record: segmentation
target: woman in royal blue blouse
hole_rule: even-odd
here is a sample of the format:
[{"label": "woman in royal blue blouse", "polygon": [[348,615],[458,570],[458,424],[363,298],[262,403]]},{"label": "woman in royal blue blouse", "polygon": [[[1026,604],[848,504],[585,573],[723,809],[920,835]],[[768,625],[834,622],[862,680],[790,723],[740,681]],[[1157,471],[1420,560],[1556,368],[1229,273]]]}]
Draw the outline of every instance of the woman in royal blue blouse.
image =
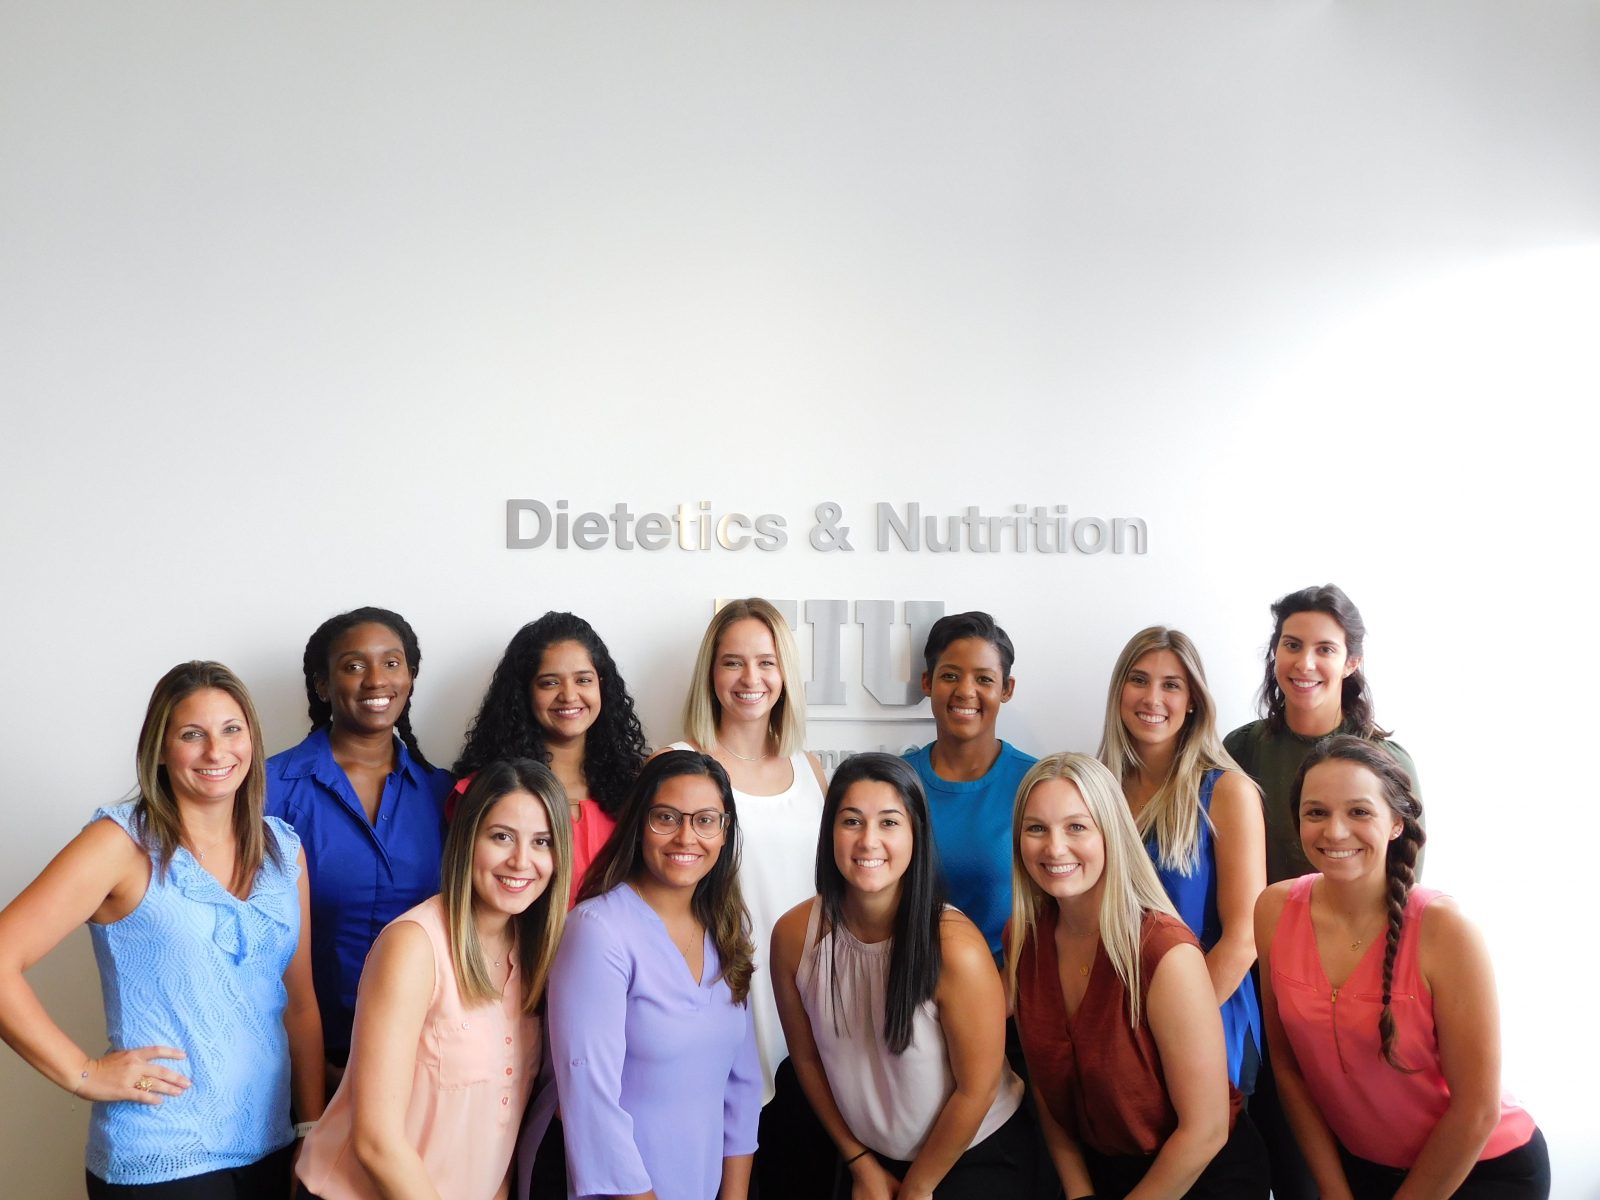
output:
[{"label": "woman in royal blue blouse", "polygon": [[443,804],[453,779],[424,758],[410,725],[409,708],[420,656],[416,635],[402,616],[367,606],[329,619],[314,632],[305,649],[304,668],[312,732],[302,743],[269,759],[267,812],[292,824],[306,851],[310,884],[313,976],[323,1027],[331,1091],[348,1058],[358,982],[370,945],[388,922],[438,892],[443,841]]}]

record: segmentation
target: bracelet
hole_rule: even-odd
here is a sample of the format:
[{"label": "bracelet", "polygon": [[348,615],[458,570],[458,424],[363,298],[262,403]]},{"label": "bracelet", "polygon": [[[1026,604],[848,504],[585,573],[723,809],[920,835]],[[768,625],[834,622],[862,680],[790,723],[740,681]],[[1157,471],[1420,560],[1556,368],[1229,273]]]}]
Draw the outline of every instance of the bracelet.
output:
[{"label": "bracelet", "polygon": [[79,1074],[78,1081],[72,1089],[71,1093],[74,1097],[78,1097],[78,1090],[81,1086],[83,1081],[87,1079],[89,1075],[89,1068],[95,1060],[92,1057],[86,1060],[83,1068]]},{"label": "bracelet", "polygon": [[863,1150],[856,1155],[844,1161],[847,1167],[871,1152],[870,1148]]},{"label": "bracelet", "polygon": [[310,1133],[317,1123],[316,1121],[306,1121],[297,1123],[294,1127],[294,1133],[297,1140],[305,1138]]}]

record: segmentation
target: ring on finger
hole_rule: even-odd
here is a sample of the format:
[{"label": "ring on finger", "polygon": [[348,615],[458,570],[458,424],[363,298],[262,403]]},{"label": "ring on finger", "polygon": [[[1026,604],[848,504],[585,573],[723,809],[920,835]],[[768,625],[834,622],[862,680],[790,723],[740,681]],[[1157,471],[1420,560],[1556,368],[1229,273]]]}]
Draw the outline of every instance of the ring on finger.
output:
[{"label": "ring on finger", "polygon": [[143,1092],[148,1092],[152,1090],[155,1084],[155,1080],[147,1076],[142,1076],[136,1083],[132,1085],[134,1089]]}]

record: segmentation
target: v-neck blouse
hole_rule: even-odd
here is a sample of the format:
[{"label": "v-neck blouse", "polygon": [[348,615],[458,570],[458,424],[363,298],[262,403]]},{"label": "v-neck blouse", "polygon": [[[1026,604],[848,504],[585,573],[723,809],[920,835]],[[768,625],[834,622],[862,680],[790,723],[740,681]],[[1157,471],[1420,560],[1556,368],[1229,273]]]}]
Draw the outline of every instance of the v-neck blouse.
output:
[{"label": "v-neck blouse", "polygon": [[750,1005],[734,1003],[712,939],[707,933],[699,984],[660,917],[629,885],[623,884],[573,909],[549,978],[548,1026],[554,1074],[560,1098],[571,1190],[575,1196],[639,1194],[653,1190],[659,1200],[712,1200],[720,1186],[723,1158],[755,1152],[762,1078]]},{"label": "v-neck blouse", "polygon": [[[1106,1155],[1154,1155],[1177,1128],[1178,1118],[1167,1091],[1162,1061],[1148,1022],[1148,993],[1155,970],[1168,951],[1181,943],[1198,947],[1196,937],[1181,921],[1164,913],[1146,912],[1141,932],[1140,1025],[1131,1027],[1128,992],[1101,943],[1097,946],[1086,989],[1075,1014],[1068,1018],[1059,973],[1055,942],[1057,912],[1053,903],[1043,906],[1033,936],[1022,949],[1017,972],[1016,1023],[1032,1080],[1056,1122],[1072,1137]],[[1243,1103],[1239,1093],[1230,1083],[1230,1131]]]},{"label": "v-neck blouse", "polygon": [[[1396,1029],[1395,1054],[1411,1071],[1397,1071],[1383,1058],[1378,1023],[1382,1010],[1382,940],[1377,938],[1347,979],[1337,989],[1331,985],[1320,957],[1310,913],[1311,891],[1320,874],[1301,876],[1290,888],[1271,947],[1271,976],[1279,1015],[1310,1094],[1338,1140],[1356,1156],[1391,1167],[1409,1170],[1450,1102],[1450,1092],[1442,1074],[1431,997],[1419,970],[1420,925],[1426,906],[1442,893],[1432,889],[1414,887],[1407,902],[1391,983],[1391,1009]],[[1533,1118],[1502,1090],[1499,1121],[1478,1159],[1496,1158],[1526,1144],[1534,1132]]]}]

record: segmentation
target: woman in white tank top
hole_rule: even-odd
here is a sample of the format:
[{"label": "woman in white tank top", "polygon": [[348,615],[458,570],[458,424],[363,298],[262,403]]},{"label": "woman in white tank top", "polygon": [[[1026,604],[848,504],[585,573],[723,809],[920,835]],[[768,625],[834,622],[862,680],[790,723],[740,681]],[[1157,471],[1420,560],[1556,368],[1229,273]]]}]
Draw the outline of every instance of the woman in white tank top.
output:
[{"label": "woman in white tank top", "polygon": [[813,856],[825,785],[819,762],[804,751],[805,709],[797,647],[784,617],[767,600],[732,600],[715,614],[702,640],[684,711],[685,740],[667,748],[698,750],[716,759],[726,770],[736,798],[743,840],[740,884],[751,921],[756,967],[750,994],[763,1076],[763,1112],[754,1171],[764,1200],[814,1200],[832,1180],[831,1144],[808,1108],[791,1071],[779,1071],[788,1053],[768,971],[770,931],[781,915],[814,892]]},{"label": "woman in white tank top", "polygon": [[1026,1197],[1033,1183],[1035,1136],[1022,1107],[1023,1085],[1004,1058],[1006,1006],[1002,984],[981,931],[947,903],[926,798],[914,769],[895,755],[863,753],[840,765],[828,790],[816,853],[818,896],[789,911],[774,928],[772,958],[775,990],[792,1060],[809,1100],[848,1163],[855,1200]]}]

